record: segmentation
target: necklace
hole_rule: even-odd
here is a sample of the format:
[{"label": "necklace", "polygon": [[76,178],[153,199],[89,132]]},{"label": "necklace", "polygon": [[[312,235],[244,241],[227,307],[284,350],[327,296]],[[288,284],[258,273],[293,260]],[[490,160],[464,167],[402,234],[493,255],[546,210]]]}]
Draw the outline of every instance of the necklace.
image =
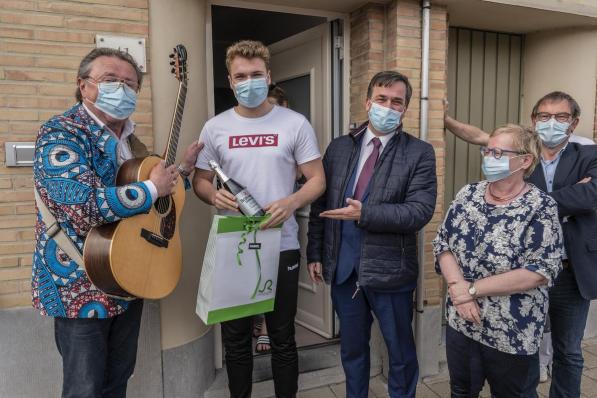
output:
[{"label": "necklace", "polygon": [[492,184],[491,182],[488,186],[488,192],[490,197],[497,202],[507,202],[515,198],[520,195],[527,186],[526,182],[523,184],[521,189],[517,192],[516,193],[504,196],[499,196],[493,193],[492,190]]}]

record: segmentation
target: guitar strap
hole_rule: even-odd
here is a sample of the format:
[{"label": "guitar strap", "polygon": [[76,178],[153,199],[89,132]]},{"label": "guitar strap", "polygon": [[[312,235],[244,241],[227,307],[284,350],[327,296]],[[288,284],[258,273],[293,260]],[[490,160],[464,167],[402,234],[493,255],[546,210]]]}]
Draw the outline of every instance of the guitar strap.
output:
[{"label": "guitar strap", "polygon": [[75,244],[72,240],[64,231],[56,219],[43,201],[42,201],[37,189],[34,189],[36,203],[42,219],[46,225],[46,232],[49,238],[52,238],[61,249],[80,267],[84,267],[83,257]]}]

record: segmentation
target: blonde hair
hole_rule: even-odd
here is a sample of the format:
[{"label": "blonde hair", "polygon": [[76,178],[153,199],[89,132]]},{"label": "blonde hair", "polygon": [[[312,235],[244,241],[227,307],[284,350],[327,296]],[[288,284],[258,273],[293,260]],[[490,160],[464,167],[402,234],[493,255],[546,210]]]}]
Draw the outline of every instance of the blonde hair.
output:
[{"label": "blonde hair", "polygon": [[531,164],[527,170],[525,170],[524,177],[526,178],[530,176],[539,162],[541,151],[541,143],[538,134],[530,128],[514,124],[506,124],[495,129],[490,135],[491,138],[503,134],[511,134],[514,147],[514,149],[526,155],[531,155],[533,159]]},{"label": "blonde hair", "polygon": [[228,47],[226,53],[226,65],[229,72],[232,61],[237,57],[241,57],[249,59],[255,58],[259,58],[263,60],[267,70],[269,70],[270,58],[270,54],[268,48],[263,43],[259,41],[244,40],[235,43]]}]

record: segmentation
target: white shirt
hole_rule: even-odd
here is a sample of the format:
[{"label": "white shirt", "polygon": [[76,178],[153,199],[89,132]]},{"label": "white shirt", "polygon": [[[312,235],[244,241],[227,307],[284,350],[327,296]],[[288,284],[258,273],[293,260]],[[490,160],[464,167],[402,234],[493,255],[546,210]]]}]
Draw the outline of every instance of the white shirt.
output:
[{"label": "white shirt", "polygon": [[[134,158],[129,142],[128,137],[134,133],[136,125],[130,118],[127,118],[122,132],[120,138],[102,121],[83,103],[84,108],[90,116],[99,126],[107,131],[118,141],[117,150],[118,151],[117,156],[118,166],[122,165],[125,161]],[[155,184],[150,180],[141,182],[145,184],[151,195],[153,203],[158,199],[158,193]]]},{"label": "white shirt", "polygon": [[357,171],[354,182],[353,187],[353,193],[355,188],[362,170],[366,161],[375,148],[372,142],[371,142],[373,138],[378,137],[381,143],[379,155],[380,157],[389,140],[397,133],[395,131],[381,136],[376,136],[368,127],[363,138],[361,142],[361,149],[360,153],[359,162],[357,166]]},{"label": "white shirt", "polygon": [[571,134],[569,140],[569,142],[573,142],[578,143],[582,145],[594,145],[595,143],[594,141],[590,139],[583,136],[578,135],[574,134]]},{"label": "white shirt", "polygon": [[[208,121],[203,128],[199,140],[205,144],[204,149],[198,155],[196,167],[203,170],[211,170],[208,164],[209,159],[218,162],[225,174],[246,188],[262,208],[274,201],[288,197],[294,192],[297,166],[321,157],[316,137],[312,127],[307,119],[302,115],[284,107],[275,106],[266,115],[255,118],[249,118],[239,115],[233,108],[221,113]],[[298,225],[293,215],[283,224],[280,251],[299,249]],[[218,211],[219,214],[232,215],[239,215],[238,212]]]}]

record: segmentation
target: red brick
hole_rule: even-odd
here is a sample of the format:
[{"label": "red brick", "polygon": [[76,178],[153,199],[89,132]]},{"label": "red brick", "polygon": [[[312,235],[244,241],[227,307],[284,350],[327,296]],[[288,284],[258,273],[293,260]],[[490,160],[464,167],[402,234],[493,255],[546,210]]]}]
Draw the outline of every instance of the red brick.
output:
[{"label": "red brick", "polygon": [[19,257],[13,256],[0,256],[0,267],[17,267],[19,264]]},{"label": "red brick", "polygon": [[16,307],[31,306],[31,292],[19,292],[21,293],[8,294],[4,295],[0,295],[0,308],[11,308]]},{"label": "red brick", "polygon": [[35,81],[57,82],[65,81],[65,76],[64,72],[60,72],[44,70],[33,70],[16,69],[12,70],[5,70],[5,77],[7,80],[28,81],[26,82]]},{"label": "red brick", "polygon": [[63,26],[63,16],[57,15],[48,15],[40,13],[5,11],[0,8],[0,23],[19,25],[48,26],[55,27],[59,27]]},{"label": "red brick", "polygon": [[32,39],[34,35],[34,31],[31,29],[12,27],[0,27],[0,37],[5,38],[31,39]]},{"label": "red brick", "polygon": [[[35,207],[32,203],[31,205],[17,205],[15,208],[16,215],[17,214],[21,215],[30,214],[34,214],[35,212]],[[9,213],[12,214],[14,213]]]}]

